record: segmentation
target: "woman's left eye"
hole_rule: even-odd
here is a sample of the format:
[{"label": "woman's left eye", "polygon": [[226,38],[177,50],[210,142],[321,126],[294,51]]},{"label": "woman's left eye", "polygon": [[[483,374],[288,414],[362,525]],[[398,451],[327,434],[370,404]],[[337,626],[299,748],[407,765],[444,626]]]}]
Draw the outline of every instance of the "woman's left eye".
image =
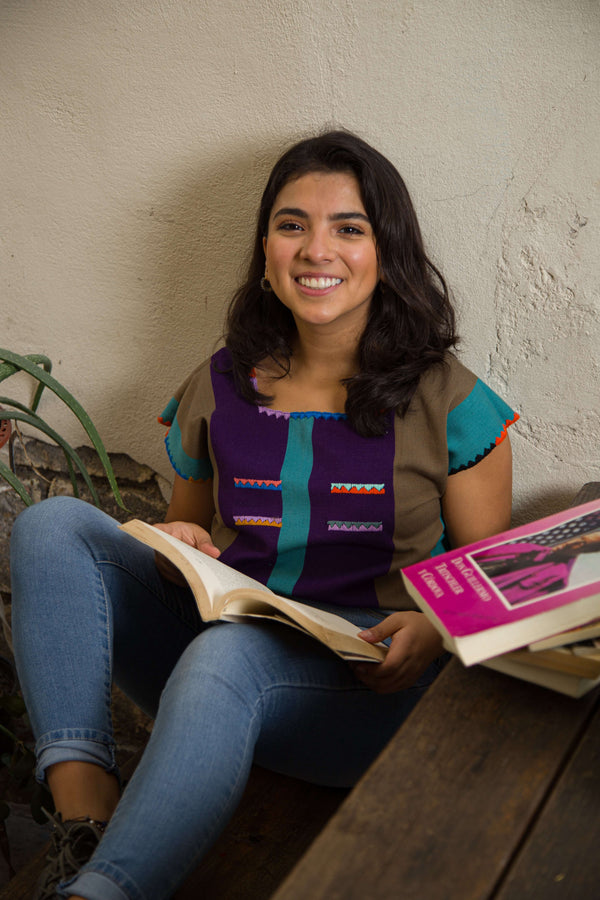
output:
[{"label": "woman's left eye", "polygon": [[344,225],[339,229],[340,233],[344,234],[355,235],[362,235],[364,232],[359,228],[353,225]]}]

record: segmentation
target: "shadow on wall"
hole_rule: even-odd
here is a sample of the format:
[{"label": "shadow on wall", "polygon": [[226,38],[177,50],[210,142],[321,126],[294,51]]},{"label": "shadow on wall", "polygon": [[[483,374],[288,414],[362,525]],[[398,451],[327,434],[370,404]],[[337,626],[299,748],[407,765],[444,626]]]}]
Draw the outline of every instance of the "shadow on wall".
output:
[{"label": "shadow on wall", "polygon": [[554,515],[573,505],[577,491],[563,487],[562,489],[550,490],[545,490],[538,493],[530,494],[515,504],[513,511],[513,527],[519,526],[547,516]]},{"label": "shadow on wall", "polygon": [[213,352],[221,337],[226,309],[245,269],[253,241],[258,206],[270,169],[284,148],[294,140],[293,136],[278,143],[230,148],[217,147],[212,161],[182,162],[176,175],[169,174],[155,181],[148,191],[147,202],[131,211],[130,232],[121,236],[134,267],[136,306],[124,313],[121,325],[124,350],[129,358],[126,383],[119,389],[118,404],[139,422],[140,412],[149,429],[177,386],[190,371]]}]

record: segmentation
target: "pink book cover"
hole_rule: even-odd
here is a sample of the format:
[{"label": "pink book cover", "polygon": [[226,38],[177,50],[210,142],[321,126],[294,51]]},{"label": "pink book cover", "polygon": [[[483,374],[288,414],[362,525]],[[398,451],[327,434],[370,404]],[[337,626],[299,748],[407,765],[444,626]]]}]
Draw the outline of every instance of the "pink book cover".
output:
[{"label": "pink book cover", "polygon": [[402,570],[407,588],[419,606],[449,638],[449,644],[465,662],[479,661],[562,631],[600,616],[600,499],[590,502],[412,565]]}]

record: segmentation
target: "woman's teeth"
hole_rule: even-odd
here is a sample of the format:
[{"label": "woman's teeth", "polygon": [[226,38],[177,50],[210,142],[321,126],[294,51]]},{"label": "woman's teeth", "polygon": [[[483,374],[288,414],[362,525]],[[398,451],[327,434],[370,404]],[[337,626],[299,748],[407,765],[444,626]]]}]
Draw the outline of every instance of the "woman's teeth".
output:
[{"label": "woman's teeth", "polygon": [[341,283],[342,279],[337,278],[319,277],[300,277],[296,280],[303,286],[313,289],[326,289]]}]

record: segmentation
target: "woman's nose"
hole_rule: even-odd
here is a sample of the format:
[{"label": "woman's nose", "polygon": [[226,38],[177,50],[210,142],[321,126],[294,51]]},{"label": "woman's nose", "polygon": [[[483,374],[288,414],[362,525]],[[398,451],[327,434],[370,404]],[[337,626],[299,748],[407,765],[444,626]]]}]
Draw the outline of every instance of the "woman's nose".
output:
[{"label": "woman's nose", "polygon": [[332,259],[334,255],[334,250],[332,238],[328,229],[311,229],[306,232],[302,247],[302,254],[305,259],[317,261],[326,261]]}]

